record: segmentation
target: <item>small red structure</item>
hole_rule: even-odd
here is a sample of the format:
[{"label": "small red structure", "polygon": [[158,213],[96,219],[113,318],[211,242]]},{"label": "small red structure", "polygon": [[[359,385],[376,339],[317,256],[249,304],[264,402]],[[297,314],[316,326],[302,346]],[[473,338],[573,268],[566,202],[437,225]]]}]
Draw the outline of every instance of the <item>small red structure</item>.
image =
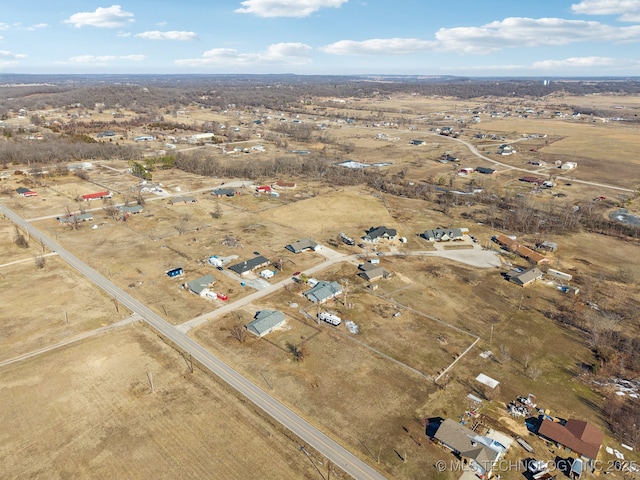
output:
[{"label": "small red structure", "polygon": [[271,193],[272,189],[270,186],[266,185],[265,186],[261,186],[257,187],[256,191],[259,193]]},{"label": "small red structure", "polygon": [[92,200],[108,198],[112,198],[112,193],[109,191],[103,191],[94,193],[88,194],[86,194],[81,197],[83,201],[88,201]]},{"label": "small red structure", "polygon": [[223,301],[227,301],[229,296],[223,293],[218,293],[220,292],[216,293],[217,298]]}]

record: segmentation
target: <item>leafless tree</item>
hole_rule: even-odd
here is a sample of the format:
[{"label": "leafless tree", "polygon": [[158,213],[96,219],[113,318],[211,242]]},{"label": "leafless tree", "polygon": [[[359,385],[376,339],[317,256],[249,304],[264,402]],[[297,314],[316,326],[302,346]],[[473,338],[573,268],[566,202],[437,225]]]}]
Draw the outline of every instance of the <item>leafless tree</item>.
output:
[{"label": "leafless tree", "polygon": [[500,364],[504,364],[511,360],[512,357],[511,352],[508,346],[504,344],[500,344],[499,348],[500,354]]},{"label": "leafless tree", "polygon": [[287,342],[286,346],[288,351],[292,354],[293,360],[296,362],[302,362],[305,358],[305,351],[301,348],[291,343],[292,342]]},{"label": "leafless tree", "polygon": [[34,259],[35,265],[37,269],[43,269],[45,265],[46,261],[45,257],[42,255],[37,255]]},{"label": "leafless tree", "polygon": [[27,249],[29,248],[29,242],[28,240],[16,225],[15,230],[15,236],[14,243],[18,246],[22,248]]},{"label": "leafless tree", "polygon": [[539,376],[541,375],[542,371],[540,368],[534,365],[531,365],[527,370],[527,375],[531,380],[536,381]]},{"label": "leafless tree", "polygon": [[240,344],[244,343],[247,337],[247,330],[243,327],[239,325],[235,325],[230,331],[229,337],[234,338],[239,341]]}]

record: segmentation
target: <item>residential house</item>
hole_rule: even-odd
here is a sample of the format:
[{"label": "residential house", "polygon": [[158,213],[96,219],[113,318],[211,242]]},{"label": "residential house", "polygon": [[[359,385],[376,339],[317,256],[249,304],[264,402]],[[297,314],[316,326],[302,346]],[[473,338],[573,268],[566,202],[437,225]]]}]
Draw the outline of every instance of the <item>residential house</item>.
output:
[{"label": "residential house", "polygon": [[543,419],[538,430],[538,435],[548,440],[564,447],[592,461],[596,460],[600,448],[604,437],[603,433],[594,426],[585,421],[571,419],[567,420],[564,425],[547,419]]},{"label": "residential house", "polygon": [[358,271],[357,275],[369,282],[374,282],[380,279],[385,279],[389,278],[393,274],[383,267],[378,264],[372,263],[367,262],[358,266]]},{"label": "residential house", "polygon": [[512,146],[506,144],[500,145],[496,152],[496,154],[501,155],[510,155],[516,153],[515,148],[514,150]]},{"label": "residential house", "polygon": [[180,196],[170,199],[169,203],[172,205],[183,205],[191,203],[196,203],[197,201],[196,197],[190,196]]},{"label": "residential house", "polygon": [[425,230],[422,235],[425,240],[433,242],[462,240],[465,233],[468,233],[468,229],[464,228],[438,228],[431,230]]},{"label": "residential house", "polygon": [[134,138],[135,143],[136,142],[151,141],[155,140],[155,137],[150,135],[142,135],[144,136],[139,136]]},{"label": "residential house", "polygon": [[314,241],[310,238],[305,238],[307,239],[302,239],[295,242],[291,244],[285,246],[286,249],[296,254],[301,252],[305,250],[311,250],[315,251],[319,250],[323,247]]},{"label": "residential house", "polygon": [[379,226],[377,227],[372,227],[364,232],[367,233],[361,238],[366,242],[375,243],[379,242],[383,240],[394,240],[397,236],[397,229],[390,229],[385,226]]},{"label": "residential house", "polygon": [[338,282],[319,281],[318,283],[309,290],[303,294],[307,299],[317,304],[321,304],[341,294],[342,292],[342,288]]},{"label": "residential house", "polygon": [[82,213],[66,215],[61,217],[56,218],[59,222],[65,225],[73,225],[82,222],[87,222],[93,220],[93,214],[89,212],[85,213]]},{"label": "residential house", "polygon": [[189,290],[197,295],[201,296],[205,296],[210,290],[209,289],[215,281],[214,276],[209,274],[194,280],[187,282],[185,285]]},{"label": "residential house", "polygon": [[408,143],[411,145],[418,146],[425,145],[427,141],[423,140],[413,139]]},{"label": "residential house", "polygon": [[551,260],[543,255],[521,244],[514,239],[502,234],[492,237],[492,240],[497,243],[503,248],[507,250],[515,253],[521,257],[537,265],[551,263]]},{"label": "residential house", "polygon": [[493,175],[496,172],[495,169],[493,169],[485,167],[476,167],[475,170],[478,173],[489,175]]},{"label": "residential house", "polygon": [[253,321],[246,325],[248,331],[259,337],[266,335],[284,323],[286,319],[284,314],[282,312],[274,310],[262,310],[257,312]]},{"label": "residential house", "polygon": [[458,162],[458,158],[448,153],[444,153],[446,154],[441,155],[439,159],[439,162],[442,163],[454,162]]},{"label": "residential house", "polygon": [[536,267],[535,267],[524,270],[518,269],[513,269],[506,273],[505,277],[510,281],[519,285],[523,287],[527,286],[542,278],[544,273]]},{"label": "residential house", "polygon": [[253,258],[230,266],[229,269],[240,275],[245,275],[253,271],[258,268],[271,264],[271,261],[261,255],[260,255]]},{"label": "residential house", "polygon": [[468,428],[451,419],[446,419],[440,425],[434,435],[434,440],[444,447],[450,450],[472,469],[479,478],[484,479],[488,479],[491,475],[494,465],[505,451],[504,447],[487,437],[480,436]]},{"label": "residential house", "polygon": [[259,193],[271,193],[272,191],[272,190],[271,186],[265,185],[261,186],[259,186],[256,188],[256,192]]},{"label": "residential house", "polygon": [[235,196],[237,192],[235,189],[231,188],[217,188],[212,191],[211,194],[217,197],[231,197]]},{"label": "residential house", "polygon": [[84,201],[89,201],[99,199],[112,198],[112,193],[109,191],[100,191],[102,192],[97,192],[89,194],[82,195],[81,198]]},{"label": "residential house", "polygon": [[139,205],[125,206],[118,206],[117,209],[121,211],[123,215],[127,216],[141,213],[143,210],[143,206],[138,204]]}]

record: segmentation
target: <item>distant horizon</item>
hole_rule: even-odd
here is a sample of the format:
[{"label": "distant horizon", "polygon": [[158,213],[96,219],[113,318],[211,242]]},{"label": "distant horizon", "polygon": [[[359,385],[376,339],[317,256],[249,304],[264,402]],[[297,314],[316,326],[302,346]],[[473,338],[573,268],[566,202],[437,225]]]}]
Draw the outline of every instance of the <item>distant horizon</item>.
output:
[{"label": "distant horizon", "polygon": [[[115,4],[69,0],[61,5],[42,0],[25,3],[13,2],[3,6],[0,16],[0,71],[58,75],[133,74],[177,75],[276,74],[355,76],[368,75],[429,75],[449,75],[467,77],[640,77],[640,0],[541,0],[530,2],[458,0],[454,7],[426,2],[396,2],[392,5],[382,0],[219,0],[212,2],[186,0],[177,5],[170,2],[156,2],[152,7],[140,0],[129,0]],[[379,74],[353,73],[375,71]]]}]

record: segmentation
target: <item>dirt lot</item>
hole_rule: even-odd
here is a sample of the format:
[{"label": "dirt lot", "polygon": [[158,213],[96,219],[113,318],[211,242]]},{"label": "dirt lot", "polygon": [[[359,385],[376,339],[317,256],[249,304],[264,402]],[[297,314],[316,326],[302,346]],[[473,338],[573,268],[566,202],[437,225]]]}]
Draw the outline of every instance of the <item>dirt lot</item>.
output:
[{"label": "dirt lot", "polygon": [[[4,426],[0,438],[0,470],[5,479],[36,478],[119,478],[142,479],[202,478],[213,479],[246,478],[313,478],[317,473],[309,459],[300,451],[296,442],[277,430],[248,405],[240,401],[222,385],[199,370],[192,374],[181,357],[144,326],[137,324],[2,369],[0,373],[0,401]],[[328,466],[319,458],[313,458],[325,474]],[[149,373],[155,390],[150,394]]]}]

